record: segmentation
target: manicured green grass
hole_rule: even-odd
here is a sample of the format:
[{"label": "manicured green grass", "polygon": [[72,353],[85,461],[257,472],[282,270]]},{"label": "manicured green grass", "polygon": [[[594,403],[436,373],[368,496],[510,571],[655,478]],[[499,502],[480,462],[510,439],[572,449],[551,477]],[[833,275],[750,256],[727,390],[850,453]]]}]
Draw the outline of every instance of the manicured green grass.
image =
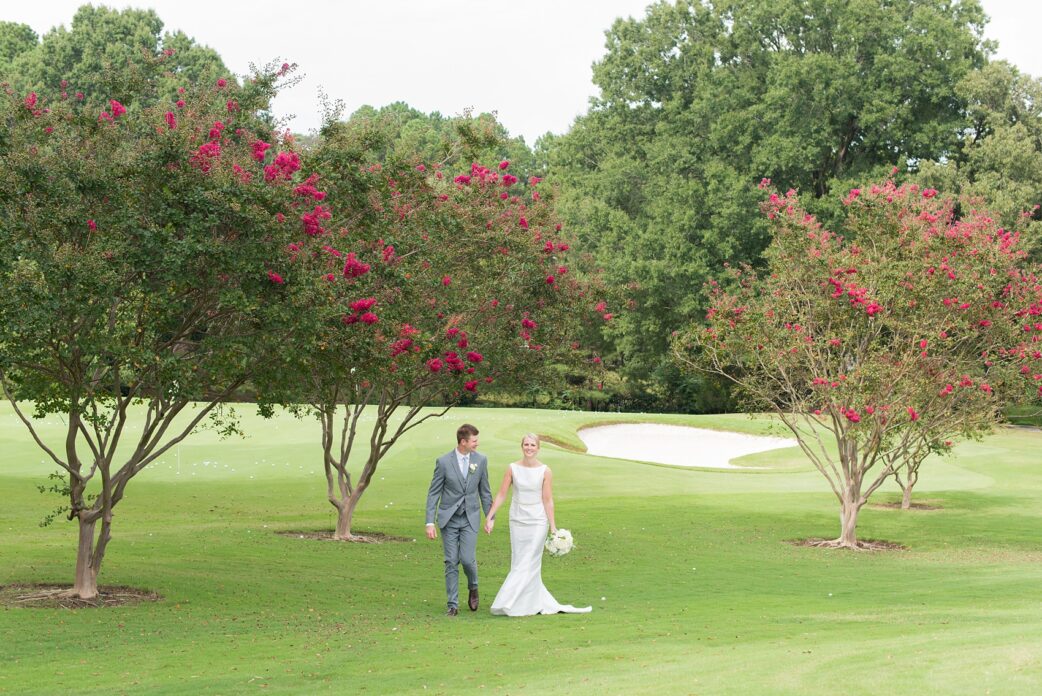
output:
[{"label": "manicured green grass", "polygon": [[[861,553],[792,546],[786,540],[838,534],[838,508],[823,482],[791,449],[749,456],[742,463],[775,468],[767,473],[689,470],[593,457],[547,444],[542,458],[554,468],[559,524],[575,533],[578,549],[562,559],[546,558],[543,580],[561,602],[594,605],[593,614],[512,619],[488,615],[487,606],[509,567],[507,525],[479,541],[483,610],[445,618],[440,544],[422,538],[424,497],[435,457],[451,448],[455,426],[465,420],[477,424],[496,484],[507,462],[517,457],[520,434],[534,430],[575,446],[578,426],[601,421],[655,421],[764,432],[768,422],[739,416],[667,417],[469,408],[422,426],[394,449],[364,501],[355,527],[416,538],[415,542],[368,545],[312,541],[276,535],[274,531],[331,528],[332,508],[325,502],[315,423],[284,416],[272,423],[247,414],[245,441],[200,433],[134,481],[116,512],[115,531],[100,582],[151,589],[165,597],[162,602],[109,609],[0,609],[0,693],[457,693],[480,689],[492,693],[631,694],[1036,693],[1042,686],[1042,433],[1014,428],[957,448],[953,457],[924,465],[919,495],[944,509],[913,512],[865,508],[859,534],[907,544],[907,552]],[[66,521],[41,529],[36,522],[59,501],[35,490],[51,469],[6,407],[0,416],[0,583],[70,581],[75,531]],[[896,488],[887,488],[879,499],[896,500]],[[59,437],[59,419],[52,418],[49,435]]]}]

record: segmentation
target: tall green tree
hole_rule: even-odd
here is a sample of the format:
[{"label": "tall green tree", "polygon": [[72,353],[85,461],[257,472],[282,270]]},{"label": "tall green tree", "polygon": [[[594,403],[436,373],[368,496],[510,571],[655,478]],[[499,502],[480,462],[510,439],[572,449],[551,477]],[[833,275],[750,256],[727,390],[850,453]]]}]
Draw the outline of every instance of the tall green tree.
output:
[{"label": "tall green tree", "polygon": [[782,0],[768,4],[752,0],[682,0],[652,4],[643,18],[618,20],[607,33],[606,54],[592,69],[600,94],[567,135],[541,143],[548,151],[552,176],[562,183],[562,213],[587,247],[593,249],[616,285],[630,288],[635,309],[609,325],[608,336],[614,347],[614,363],[633,381],[647,385],[670,408],[692,407],[670,395],[712,390],[684,380],[670,363],[668,343],[671,332],[702,316],[707,301],[701,289],[709,271],[723,264],[757,260],[769,239],[766,224],[756,215],[757,184],[763,176],[816,198],[806,203],[828,223],[839,216],[839,205],[831,191],[848,189],[850,181],[878,175],[910,160],[942,159],[957,151],[966,123],[964,101],[956,86],[986,59],[987,47],[981,38],[985,17],[977,0]]},{"label": "tall green tree", "polygon": [[982,206],[998,215],[1002,224],[1022,231],[1035,257],[1042,251],[1042,212],[1038,207],[1042,200],[1042,80],[1024,74],[1007,62],[996,61],[970,73],[957,85],[957,92],[966,103],[969,123],[959,149],[944,161],[932,160],[920,163],[914,177],[923,184],[961,194],[965,200],[965,207]]},{"label": "tall green tree", "polygon": [[219,78],[229,79],[229,72],[217,52],[196,42],[182,32],[163,32],[163,22],[154,10],[127,9],[117,10],[102,6],[83,5],[76,12],[69,27],[55,27],[38,39],[28,26],[11,23],[0,24],[0,80],[8,82],[16,91],[24,94],[32,91],[57,94],[63,90],[71,98],[80,93],[87,104],[97,108],[113,97],[130,107],[146,97],[149,92],[140,90],[143,73],[160,72],[158,95],[169,96],[187,83],[212,82]]}]

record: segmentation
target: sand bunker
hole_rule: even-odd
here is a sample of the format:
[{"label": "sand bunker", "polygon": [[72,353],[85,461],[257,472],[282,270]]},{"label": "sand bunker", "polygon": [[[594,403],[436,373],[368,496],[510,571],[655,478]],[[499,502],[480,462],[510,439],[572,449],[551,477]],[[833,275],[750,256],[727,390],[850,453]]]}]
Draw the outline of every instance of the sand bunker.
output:
[{"label": "sand bunker", "polygon": [[796,446],[796,439],[751,435],[742,433],[663,424],[619,424],[585,428],[576,433],[586,445],[588,453],[593,455],[683,466],[731,469],[757,469],[730,464],[731,459],[754,453]]}]

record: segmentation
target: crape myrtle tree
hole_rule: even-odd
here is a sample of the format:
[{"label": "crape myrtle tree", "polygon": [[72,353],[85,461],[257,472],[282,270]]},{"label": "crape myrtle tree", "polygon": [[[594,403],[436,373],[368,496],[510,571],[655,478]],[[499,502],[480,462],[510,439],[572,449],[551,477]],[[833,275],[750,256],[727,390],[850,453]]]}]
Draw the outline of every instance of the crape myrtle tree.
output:
[{"label": "crape myrtle tree", "polygon": [[795,192],[772,193],[764,208],[774,234],[762,274],[746,268],[732,269],[725,284],[712,283],[706,326],[694,327],[675,342],[675,353],[683,363],[731,378],[749,407],[774,411],[827,482],[840,504],[840,535],[827,545],[857,548],[857,515],[874,491],[910,457],[918,457],[924,445],[982,433],[995,422],[1002,404],[1020,388],[1015,381],[1020,370],[1031,372],[1031,342],[1021,337],[1022,315],[1037,308],[1035,279],[1021,270],[1023,258],[1018,235],[1004,230],[984,212],[968,211],[957,220],[951,201],[937,197],[935,190],[887,182],[865,190],[853,189],[845,199],[847,214],[838,234],[826,229],[802,208]]},{"label": "crape myrtle tree", "polygon": [[[256,112],[266,109],[284,69],[256,75],[241,88],[231,79],[184,87],[170,95],[153,95],[154,107],[129,109],[114,99],[101,111],[78,101],[7,91],[0,100],[0,274],[5,290],[0,297],[0,384],[22,422],[67,482],[68,516],[79,523],[79,539],[73,595],[86,599],[98,595],[97,578],[112,532],[113,515],[131,480],[208,418],[213,428],[232,429],[235,421],[220,405],[274,352],[297,314],[279,265],[289,263],[283,250],[294,238],[306,236],[292,212],[292,174],[300,166],[297,154],[278,152],[270,131],[258,126]],[[46,442],[33,418],[58,413],[66,426],[62,442]],[[157,88],[154,79],[137,85],[140,92]]]},{"label": "crape myrtle tree", "polygon": [[[574,266],[569,245],[561,236],[550,199],[537,177],[522,181],[510,173],[510,161],[466,165],[466,170],[387,154],[375,132],[331,123],[308,161],[316,176],[298,188],[318,213],[307,248],[295,245],[288,251],[311,278],[319,278],[310,330],[297,332],[293,360],[258,384],[266,402],[299,403],[319,418],[327,499],[337,511],[336,540],[359,539],[353,532],[354,514],[381,461],[404,433],[485,390],[561,379],[551,366],[594,360],[572,339],[582,318],[603,319],[605,308],[594,295],[592,281]],[[334,212],[320,208],[328,192],[339,202]],[[465,140],[475,134],[466,132],[475,123],[461,123]]]}]

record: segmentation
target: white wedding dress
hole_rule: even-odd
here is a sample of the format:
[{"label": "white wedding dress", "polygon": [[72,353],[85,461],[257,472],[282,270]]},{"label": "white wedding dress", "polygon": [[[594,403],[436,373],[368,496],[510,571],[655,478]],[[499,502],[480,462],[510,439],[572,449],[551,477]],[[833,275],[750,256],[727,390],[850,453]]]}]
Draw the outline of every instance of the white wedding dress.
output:
[{"label": "white wedding dress", "polygon": [[511,568],[491,606],[490,612],[495,615],[519,616],[560,613],[586,613],[591,611],[592,607],[577,607],[559,604],[543,585],[541,577],[541,562],[549,525],[542,500],[542,491],[545,466],[527,467],[511,463],[512,487],[512,498],[509,516],[511,551]]}]

